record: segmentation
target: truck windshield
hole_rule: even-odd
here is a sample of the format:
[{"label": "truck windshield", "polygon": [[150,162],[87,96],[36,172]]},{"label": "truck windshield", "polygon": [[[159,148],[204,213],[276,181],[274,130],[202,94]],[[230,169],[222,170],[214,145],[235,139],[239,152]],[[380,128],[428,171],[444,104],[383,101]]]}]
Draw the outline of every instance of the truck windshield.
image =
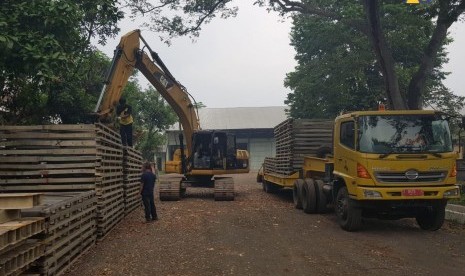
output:
[{"label": "truck windshield", "polygon": [[452,144],[448,121],[439,115],[373,115],[371,116],[360,116],[358,120],[358,145],[357,147],[360,152],[385,154],[394,153],[401,153],[420,152],[429,153],[452,152]]}]

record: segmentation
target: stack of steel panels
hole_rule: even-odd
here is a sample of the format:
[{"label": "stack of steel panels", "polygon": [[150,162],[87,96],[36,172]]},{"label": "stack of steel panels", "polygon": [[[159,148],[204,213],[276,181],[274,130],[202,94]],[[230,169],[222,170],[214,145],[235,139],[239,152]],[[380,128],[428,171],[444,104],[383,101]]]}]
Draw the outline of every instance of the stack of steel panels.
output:
[{"label": "stack of steel panels", "polygon": [[18,191],[37,191],[46,192],[95,190],[98,199],[97,212],[97,232],[100,238],[107,234],[124,216],[123,164],[123,151],[119,133],[101,124],[85,124],[81,125],[47,125],[25,126],[0,126],[0,190],[9,192]]},{"label": "stack of steel panels", "polygon": [[123,150],[119,133],[103,125],[96,125],[98,137],[97,138],[98,144],[97,153],[100,158],[100,166],[96,168],[97,180],[96,184],[97,206],[97,234],[100,239],[104,237],[117,223],[121,221],[124,216],[124,200],[123,177]]},{"label": "stack of steel panels", "polygon": [[143,161],[142,156],[140,152],[130,147],[124,147],[123,156],[123,163],[124,187],[124,198],[125,214],[129,213],[139,206],[140,206],[141,202],[140,195],[140,178]]},{"label": "stack of steel panels", "polygon": [[303,164],[303,157],[307,155],[311,156],[315,156],[318,149],[324,146],[331,146],[332,140],[332,131],[333,121],[308,119],[288,119],[274,127],[274,134],[276,141],[276,157],[265,159],[265,172],[273,172],[288,175],[293,173],[301,168]]},{"label": "stack of steel panels", "polygon": [[42,217],[46,222],[46,227],[43,242],[45,246],[45,252],[43,256],[33,264],[28,273],[39,273],[42,275],[55,275],[60,274],[66,270],[81,254],[95,244],[96,238],[96,205],[97,199],[95,195],[95,191],[87,191],[85,192],[56,192],[44,193],[42,204],[29,209],[25,209],[21,210],[22,216]]},{"label": "stack of steel panels", "polygon": [[40,217],[21,217],[20,209],[24,208],[28,208],[32,207],[36,204],[40,204],[39,195],[35,194],[0,194],[0,275],[18,275],[24,272],[38,259],[44,255],[44,246],[40,235],[45,231],[45,220]]}]

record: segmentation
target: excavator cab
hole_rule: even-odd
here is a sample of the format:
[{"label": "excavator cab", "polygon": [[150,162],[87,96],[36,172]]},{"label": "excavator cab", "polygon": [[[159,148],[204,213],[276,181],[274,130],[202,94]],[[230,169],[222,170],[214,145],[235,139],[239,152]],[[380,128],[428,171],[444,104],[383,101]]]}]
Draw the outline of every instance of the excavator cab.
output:
[{"label": "excavator cab", "polygon": [[235,135],[220,131],[199,131],[193,134],[193,154],[191,158],[191,165],[194,170],[197,169],[222,170],[235,169],[237,168],[236,147],[236,142]]}]

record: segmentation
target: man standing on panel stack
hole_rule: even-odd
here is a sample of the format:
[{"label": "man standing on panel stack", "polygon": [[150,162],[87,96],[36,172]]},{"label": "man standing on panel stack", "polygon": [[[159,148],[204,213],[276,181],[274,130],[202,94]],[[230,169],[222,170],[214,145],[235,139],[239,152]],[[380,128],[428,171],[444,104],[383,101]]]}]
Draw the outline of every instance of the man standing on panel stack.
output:
[{"label": "man standing on panel stack", "polygon": [[123,146],[127,146],[131,147],[133,146],[132,135],[132,126],[133,122],[132,111],[132,107],[126,103],[126,99],[122,97],[119,101],[119,105],[117,106],[116,113],[118,117],[120,128],[121,141],[123,145]]}]

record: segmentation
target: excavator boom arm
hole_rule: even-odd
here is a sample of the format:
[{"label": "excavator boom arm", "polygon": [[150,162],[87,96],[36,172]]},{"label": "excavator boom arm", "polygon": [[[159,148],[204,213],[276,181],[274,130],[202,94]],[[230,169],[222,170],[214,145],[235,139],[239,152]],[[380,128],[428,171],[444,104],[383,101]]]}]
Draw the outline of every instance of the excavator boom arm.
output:
[{"label": "excavator boom arm", "polygon": [[[116,48],[110,71],[107,76],[106,81],[95,110],[101,119],[109,117],[121,97],[122,92],[134,70],[134,68],[138,69],[170,105],[178,116],[183,129],[186,142],[187,149],[191,149],[192,138],[194,131],[200,130],[199,120],[196,108],[192,102],[189,94],[185,88],[178,82],[175,79],[155,52],[151,50],[141,35],[139,30],[135,30],[123,36],[119,44]],[[140,49],[140,43],[141,39],[150,52],[153,60],[147,54],[144,50]]]}]

